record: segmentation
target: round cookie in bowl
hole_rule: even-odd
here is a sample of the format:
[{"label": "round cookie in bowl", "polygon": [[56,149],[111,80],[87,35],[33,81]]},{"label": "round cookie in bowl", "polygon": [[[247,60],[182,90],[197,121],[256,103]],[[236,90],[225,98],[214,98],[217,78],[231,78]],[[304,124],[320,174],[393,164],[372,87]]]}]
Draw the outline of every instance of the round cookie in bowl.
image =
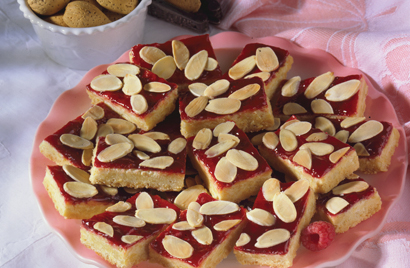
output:
[{"label": "round cookie in bowl", "polygon": [[37,14],[30,8],[28,0],[18,0],[21,10],[26,18],[30,20],[46,54],[53,60],[62,65],[73,69],[86,70],[101,64],[112,62],[120,56],[132,46],[141,42],[143,37],[142,34],[147,12],[147,8],[152,0],[141,0],[133,10],[126,15],[114,21],[98,26],[84,27],[74,28],[56,25],[45,20],[43,16]]}]

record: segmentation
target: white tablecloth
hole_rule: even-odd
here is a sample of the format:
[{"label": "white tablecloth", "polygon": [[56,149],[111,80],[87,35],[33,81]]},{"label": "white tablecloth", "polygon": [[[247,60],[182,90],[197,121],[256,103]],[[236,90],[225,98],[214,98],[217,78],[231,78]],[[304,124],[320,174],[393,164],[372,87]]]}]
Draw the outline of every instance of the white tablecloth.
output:
[{"label": "white tablecloth", "polygon": [[[31,188],[29,174],[29,160],[32,148],[33,139],[38,125],[44,120],[57,97],[63,92],[75,86],[86,72],[66,68],[55,63],[49,59],[43,51],[29,20],[25,19],[18,8],[18,4],[13,0],[0,0],[0,147],[0,268],[20,267],[92,267],[81,262],[49,227],[43,219]],[[196,33],[177,26],[172,25],[148,16],[145,26],[143,43],[164,42],[175,36]],[[209,34],[213,35],[221,31],[216,28],[211,28]],[[392,213],[399,215],[400,208],[394,208]],[[408,249],[408,244],[398,250]]]}]

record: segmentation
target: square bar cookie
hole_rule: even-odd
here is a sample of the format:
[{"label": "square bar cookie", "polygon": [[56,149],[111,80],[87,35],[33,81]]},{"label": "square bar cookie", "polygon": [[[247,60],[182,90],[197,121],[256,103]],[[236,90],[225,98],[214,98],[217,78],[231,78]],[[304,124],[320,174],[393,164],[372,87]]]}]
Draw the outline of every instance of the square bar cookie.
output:
[{"label": "square bar cookie", "polygon": [[292,266],[295,256],[300,244],[300,236],[301,232],[309,223],[315,212],[315,193],[310,189],[308,181],[302,180],[295,182],[281,183],[276,179],[268,179],[259,192],[254,204],[252,210],[247,213],[247,224],[236,244],[234,251],[237,260],[242,264],[266,266],[283,268]]},{"label": "square bar cookie", "polygon": [[232,250],[237,239],[243,228],[246,210],[233,202],[216,200],[207,194],[203,193],[198,196],[197,201],[190,203],[187,210],[182,211],[178,221],[170,226],[155,239],[150,245],[149,249],[151,262],[159,263],[165,267],[194,268],[199,268],[214,267],[224,259]]},{"label": "square bar cookie", "polygon": [[353,173],[351,176],[340,183],[328,193],[319,195],[317,202],[317,207],[318,215],[321,219],[332,223],[335,227],[336,233],[344,233],[361,222],[369,218],[374,214],[381,209],[382,201],[376,189],[361,178]]},{"label": "square bar cookie", "polygon": [[301,121],[292,116],[281,128],[274,132],[268,132],[263,136],[262,143],[258,147],[261,154],[274,169],[284,173],[294,180],[307,179],[315,193],[325,193],[329,191],[347,176],[355,171],[359,168],[359,162],[357,154],[354,148],[317,128],[313,128],[311,123],[307,121]]},{"label": "square bar cookie", "polygon": [[[66,165],[72,165],[82,169],[89,169],[91,163],[92,151],[97,137],[102,135],[111,134],[115,131],[123,133],[127,128],[130,133],[136,129],[135,125],[122,119],[120,115],[113,111],[110,107],[103,103],[99,103],[91,108],[83,114],[68,123],[54,133],[45,138],[41,143],[39,147],[41,152],[44,156],[60,166]],[[121,126],[122,132],[118,126]]]},{"label": "square bar cookie", "polygon": [[265,159],[259,153],[255,147],[250,142],[246,134],[237,127],[234,122],[229,121],[220,124],[212,131],[206,128],[202,130],[194,137],[188,138],[188,154],[192,164],[198,171],[208,190],[214,198],[222,200],[228,200],[234,202],[239,202],[253,195],[257,194],[264,181],[270,178],[272,171]]},{"label": "square bar cookie", "polygon": [[303,80],[297,76],[283,82],[279,91],[277,90],[271,101],[274,116],[281,118],[283,122],[288,119],[291,115],[296,115],[301,119],[308,119],[320,115],[325,115],[330,118],[341,118],[363,116],[365,109],[365,104],[368,88],[363,75],[351,75],[344,77],[336,77],[332,72],[328,72],[321,75]]},{"label": "square bar cookie", "polygon": [[172,120],[173,117],[167,119],[151,131],[135,133],[128,135],[113,134],[102,137],[97,142],[93,157],[93,165],[90,171],[91,175],[89,180],[94,184],[101,184],[113,187],[146,188],[155,189],[161,191],[179,191],[184,187],[184,183],[186,164],[186,141],[179,133],[179,119]]},{"label": "square bar cookie", "polygon": [[158,234],[166,228],[170,224],[176,220],[180,211],[176,206],[162,199],[158,196],[152,196],[145,192],[141,192],[136,194],[125,202],[120,202],[108,208],[106,212],[96,215],[90,219],[82,221],[80,230],[81,236],[81,243],[95,252],[107,261],[112,264],[122,268],[134,266],[141,262],[148,260],[148,247]]},{"label": "square bar cookie", "polygon": [[189,92],[181,96],[179,100],[179,109],[181,116],[181,133],[186,137],[194,136],[197,132],[203,128],[214,128],[219,124],[229,120],[234,121],[239,128],[246,132],[253,132],[261,130],[273,125],[274,121],[269,101],[264,90],[264,84],[261,79],[255,78],[235,80],[231,81],[227,79],[222,78],[211,84],[197,83],[189,85]]},{"label": "square bar cookie", "polygon": [[178,84],[180,91],[184,92],[189,84],[196,82],[207,82],[214,81],[219,78],[222,74],[220,67],[209,39],[209,34],[190,37],[179,40],[171,40],[164,43],[142,44],[137,45],[132,48],[129,54],[130,62],[150,70],[170,82]]},{"label": "square bar cookie", "polygon": [[178,94],[178,86],[163,79],[152,72],[132,64],[122,63],[117,63],[107,67],[107,70],[100,75],[94,78],[86,88],[88,94],[93,104],[104,102],[124,118],[137,125],[138,128],[147,131],[153,128],[174,110]]},{"label": "square bar cookie", "polygon": [[87,219],[97,214],[104,212],[106,208],[120,201],[124,201],[132,196],[132,195],[122,188],[113,188],[100,185],[92,185],[89,181],[89,174],[88,172],[69,165],[62,166],[46,166],[46,173],[43,184],[46,189],[56,208],[60,215],[67,219]]},{"label": "square bar cookie", "polygon": [[263,80],[265,87],[265,91],[268,99],[271,99],[274,93],[280,84],[286,77],[293,63],[293,58],[288,51],[280,48],[258,43],[252,43],[246,45],[243,49],[240,54],[235,60],[229,70],[228,75],[230,79],[235,80],[243,78],[258,77]]}]

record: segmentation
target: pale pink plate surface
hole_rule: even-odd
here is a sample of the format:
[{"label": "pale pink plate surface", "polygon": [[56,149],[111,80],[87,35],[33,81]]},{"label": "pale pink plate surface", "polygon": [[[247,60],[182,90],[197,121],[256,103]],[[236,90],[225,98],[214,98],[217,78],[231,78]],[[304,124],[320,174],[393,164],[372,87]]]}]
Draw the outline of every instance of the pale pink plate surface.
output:
[{"label": "pale pink plate surface", "polygon": [[[400,195],[403,188],[407,166],[407,151],[404,132],[398,121],[394,108],[387,98],[375,88],[375,84],[366,78],[369,86],[369,91],[366,103],[366,116],[379,120],[390,121],[400,132],[400,141],[388,172],[375,175],[364,175],[362,176],[378,189],[383,203],[381,211],[344,234],[338,235],[330,247],[323,251],[312,253],[301,246],[295,259],[293,267],[320,267],[333,266],[339,264],[349,257],[352,252],[360,243],[376,234],[382,228],[388,212]],[[80,220],[67,220],[59,215],[42,184],[46,165],[54,165],[50,161],[43,157],[38,148],[42,140],[85,111],[91,106],[90,101],[85,91],[85,86],[97,75],[106,69],[107,65],[102,65],[94,68],[88,72],[76,87],[63,93],[56,101],[46,119],[40,124],[35,137],[30,166],[32,187],[37,198],[42,212],[46,221],[65,242],[75,255],[79,257],[82,261],[102,267],[112,267],[92,251],[88,249],[80,243]],[[289,50],[294,59],[294,64],[288,76],[300,75],[303,79],[321,74],[328,71],[332,71],[338,76],[361,73],[359,70],[345,67],[336,60],[332,55],[320,50],[302,48],[284,39],[272,37],[253,39],[241,34],[233,32],[226,32],[210,37],[222,70],[226,71],[236,57],[247,43],[257,42],[279,47]],[[231,268],[239,265],[232,253],[218,267]],[[128,61],[128,51],[120,57],[117,62]],[[139,265],[139,267],[160,267],[146,262]]]}]

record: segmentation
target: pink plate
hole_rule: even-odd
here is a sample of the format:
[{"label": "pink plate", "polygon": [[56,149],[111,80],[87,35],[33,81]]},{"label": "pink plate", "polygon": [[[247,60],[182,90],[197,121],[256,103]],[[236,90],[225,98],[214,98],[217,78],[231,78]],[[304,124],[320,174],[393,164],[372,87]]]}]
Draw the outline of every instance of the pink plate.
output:
[{"label": "pink plate", "polygon": [[[403,188],[407,166],[407,150],[404,132],[398,121],[394,108],[387,98],[378,90],[376,85],[366,77],[369,88],[368,96],[366,102],[366,116],[379,120],[389,121],[399,130],[401,137],[391,165],[387,172],[374,175],[363,175],[363,178],[368,179],[378,190],[383,202],[382,209],[372,217],[345,233],[338,235],[330,247],[323,251],[313,254],[301,246],[295,259],[293,267],[322,267],[333,266],[341,263],[349,257],[354,249],[362,242],[380,231],[384,223],[389,210],[401,194]],[[112,267],[108,263],[80,243],[80,220],[67,220],[59,215],[42,184],[45,173],[46,165],[54,165],[39,152],[39,145],[44,138],[59,129],[67,122],[78,116],[87,110],[91,104],[84,87],[97,75],[106,69],[107,65],[100,65],[89,71],[76,87],[63,93],[55,102],[48,116],[40,125],[35,136],[30,165],[32,187],[37,198],[42,212],[46,221],[65,242],[77,257],[84,262],[101,267]],[[332,71],[338,76],[363,73],[359,70],[345,67],[331,55],[321,50],[301,48],[287,40],[275,37],[252,39],[244,35],[233,32],[224,32],[211,37],[211,41],[222,69],[226,71],[236,57],[247,43],[257,42],[279,47],[289,50],[294,59],[294,64],[288,77],[299,75],[303,79],[321,74],[328,71]],[[238,263],[232,253],[218,267],[230,268],[237,267]],[[116,62],[123,62],[128,61],[128,52],[126,52]],[[145,262],[142,267],[157,267],[159,266]]]}]

